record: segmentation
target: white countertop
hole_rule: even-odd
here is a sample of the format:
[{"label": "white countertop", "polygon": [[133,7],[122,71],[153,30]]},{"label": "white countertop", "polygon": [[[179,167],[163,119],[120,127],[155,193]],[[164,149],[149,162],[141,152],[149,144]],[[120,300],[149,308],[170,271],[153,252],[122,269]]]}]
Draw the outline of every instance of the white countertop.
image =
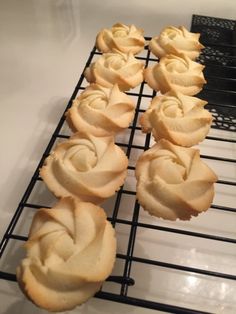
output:
[{"label": "white countertop", "polygon": [[[0,226],[0,236],[2,236],[13,214],[46,146],[69,99],[80,75],[88,56],[94,44],[95,36],[101,28],[111,26],[116,22],[132,23],[144,29],[146,36],[157,35],[165,25],[184,25],[189,29],[192,14],[199,14],[232,19],[235,18],[236,6],[235,0],[217,1],[213,0],[183,1],[168,0],[162,1],[98,1],[60,0],[56,1],[18,0],[2,1],[0,3],[0,141],[2,145],[2,151],[0,155],[0,189],[1,193],[0,204],[1,221]],[[47,313],[36,308],[24,298],[15,283],[6,282],[2,280],[0,284],[0,313],[12,314],[25,313]],[[133,307],[93,298],[85,305],[72,313],[144,313],[152,313],[151,310]]]}]

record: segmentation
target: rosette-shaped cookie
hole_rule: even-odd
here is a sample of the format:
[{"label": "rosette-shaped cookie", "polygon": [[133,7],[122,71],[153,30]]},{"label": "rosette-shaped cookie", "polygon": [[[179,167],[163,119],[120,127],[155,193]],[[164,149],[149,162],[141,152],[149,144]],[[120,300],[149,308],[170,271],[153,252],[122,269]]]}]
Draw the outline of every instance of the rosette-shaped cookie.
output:
[{"label": "rosette-shaped cookie", "polygon": [[214,194],[214,187],[213,183],[216,182],[217,178],[213,171],[200,159],[199,150],[191,148],[187,148],[175,145],[166,140],[162,139],[151,148],[143,153],[138,160],[136,167],[137,189],[137,198],[140,204],[152,215],[170,220],[175,220],[178,218],[182,220],[189,220],[192,216],[196,216],[201,212],[205,211],[210,207]]},{"label": "rosette-shaped cookie", "polygon": [[81,93],[79,97],[74,100],[71,108],[67,112],[66,117],[69,125],[73,131],[80,131],[87,132],[96,136],[106,136],[117,133],[128,127],[134,116],[134,103],[126,94],[120,91],[117,85],[115,85],[110,89],[102,87],[96,84],[91,84]]},{"label": "rosette-shaped cookie", "polygon": [[26,257],[17,268],[17,280],[22,290],[28,298],[38,306],[50,311],[64,311],[69,310],[82,303],[95,294],[100,288],[103,282],[110,274],[114,264],[116,252],[116,242],[114,230],[111,225],[106,219],[105,213],[103,209],[91,203],[79,202],[71,198],[64,198],[52,209],[41,209],[35,214],[30,231],[29,238],[25,245],[27,253]]},{"label": "rosette-shaped cookie", "polygon": [[151,40],[149,44],[149,48],[154,55],[160,58],[168,54],[179,55],[182,53],[186,55],[193,60],[199,56],[200,52],[204,47],[199,41],[200,33],[192,33],[187,30],[183,25],[178,28],[172,26],[168,26],[161,32],[160,36],[154,37]]},{"label": "rosette-shaped cookie", "polygon": [[212,116],[210,112],[204,108],[207,102],[195,97],[187,96],[175,91],[170,91],[164,95],[156,96],[152,101],[148,110],[139,118],[143,133],[148,133],[152,132],[155,139],[157,141],[162,138],[164,138],[177,145],[189,147],[195,145],[204,140],[209,131],[212,120]]},{"label": "rosette-shaped cookie", "polygon": [[120,23],[116,23],[118,24],[113,25],[111,29],[102,29],[98,34],[96,40],[96,45],[99,50],[104,53],[113,51],[114,49],[122,52],[126,53],[130,52],[134,54],[137,54],[143,50],[145,44],[145,40],[143,36],[144,31],[142,29],[138,29],[135,25],[127,25]]},{"label": "rosette-shaped cookie", "polygon": [[96,137],[92,135],[78,132],[68,140],[58,145],[45,161],[45,165],[40,169],[40,174],[49,189],[58,197],[73,196],[82,201],[89,201],[98,204],[115,193],[123,183],[127,173],[128,160],[122,149],[115,145],[113,136],[105,137]]},{"label": "rosette-shaped cookie", "polygon": [[118,51],[110,53],[105,53],[102,55],[93,63],[86,69],[84,74],[88,82],[92,83],[96,83],[102,86],[107,87],[111,87],[115,84],[118,84],[120,90],[125,91],[135,87],[140,84],[143,80],[143,74],[144,64],[134,57],[132,53],[125,54]]},{"label": "rosette-shaped cookie", "polygon": [[202,72],[205,66],[193,61],[184,55],[180,56],[168,55],[160,59],[160,62],[151,67],[149,67],[145,70],[144,75],[146,81],[150,87],[157,91],[161,91],[162,95],[172,89],[180,92],[186,95],[194,95],[201,91],[203,84],[206,83]]}]

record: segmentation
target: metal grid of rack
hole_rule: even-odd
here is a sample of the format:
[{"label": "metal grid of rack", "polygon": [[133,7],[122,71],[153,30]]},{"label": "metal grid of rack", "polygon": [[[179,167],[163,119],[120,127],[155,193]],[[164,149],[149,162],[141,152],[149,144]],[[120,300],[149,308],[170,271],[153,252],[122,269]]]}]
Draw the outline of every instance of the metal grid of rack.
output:
[{"label": "metal grid of rack", "polygon": [[[119,265],[115,266],[115,273],[110,276],[96,297],[123,303],[174,313],[208,313],[203,304],[199,308],[195,305],[183,306],[181,302],[170,301],[157,298],[140,297],[139,293],[135,294],[132,290],[138,280],[137,275],[138,271],[133,271],[134,264],[169,271],[168,276],[183,273],[187,276],[193,275],[209,278],[216,278],[234,283],[233,288],[236,292],[236,271],[228,272],[216,267],[198,267],[193,263],[184,264],[180,262],[166,261],[156,258],[152,258],[145,254],[141,255],[137,253],[136,247],[139,240],[140,230],[149,230],[173,239],[179,236],[184,241],[193,241],[193,248],[195,239],[200,239],[203,244],[206,240],[206,246],[221,243],[225,245],[236,245],[236,237],[202,231],[198,231],[190,225],[166,224],[157,219],[148,220],[142,219],[142,210],[135,199],[135,189],[129,188],[129,184],[125,183],[111,200],[105,203],[103,207],[107,210],[109,219],[115,228],[119,229],[119,226],[128,227],[125,237],[126,246],[120,250],[118,245],[117,261]],[[235,22],[231,21],[193,15],[191,31],[202,33],[202,41],[206,48],[199,58],[200,62],[206,65],[205,74],[208,83],[199,96],[209,102],[208,107],[214,117],[213,129],[232,131],[236,130],[236,113],[235,109],[236,97],[236,59],[235,55],[236,47],[234,40]],[[38,184],[44,184],[39,175],[39,170],[45,159],[58,141],[66,139],[69,135],[66,130],[64,113],[57,126],[24,194],[6,231],[0,245],[0,256],[3,261],[3,267],[0,272],[0,278],[11,281],[16,281],[15,273],[7,271],[6,264],[9,257],[9,249],[14,241],[19,241],[20,244],[27,240],[27,236],[18,231],[18,225],[22,224],[22,217],[26,216],[29,210],[33,212],[42,207],[50,207],[50,202],[46,204],[46,198],[40,189],[35,189]],[[132,124],[124,135],[118,136],[117,142],[125,151],[130,161],[128,169],[130,178],[134,176],[136,155],[149,148],[152,140],[150,135],[142,135],[138,123],[139,114],[144,112],[148,102],[154,97],[155,93],[146,87],[148,86],[143,82],[140,87],[128,93],[136,102],[136,113]],[[209,154],[202,154],[201,158],[233,165],[236,159],[227,157],[213,156]],[[82,74],[67,106],[65,112],[71,105],[73,99],[85,88],[86,83]],[[236,208],[215,203],[210,210],[236,215]],[[236,143],[233,137],[219,136],[208,136],[207,140],[213,143],[223,142],[232,144]],[[146,46],[144,53],[137,58],[143,60],[146,66],[159,60],[152,57]],[[218,179],[217,185],[223,185],[233,190],[232,194],[236,195],[236,181],[224,179]],[[85,67],[89,66],[100,53],[94,48],[91,52]],[[35,190],[40,192],[38,193],[39,203],[33,201]],[[126,210],[130,212],[128,216],[121,214]],[[137,141],[136,137],[143,137],[141,143]],[[210,225],[212,221],[208,220],[206,224]],[[158,244],[158,236],[156,236],[156,244]],[[129,200],[124,203],[125,197]],[[147,42],[151,39],[146,37]],[[211,35],[214,29],[214,36]]]}]

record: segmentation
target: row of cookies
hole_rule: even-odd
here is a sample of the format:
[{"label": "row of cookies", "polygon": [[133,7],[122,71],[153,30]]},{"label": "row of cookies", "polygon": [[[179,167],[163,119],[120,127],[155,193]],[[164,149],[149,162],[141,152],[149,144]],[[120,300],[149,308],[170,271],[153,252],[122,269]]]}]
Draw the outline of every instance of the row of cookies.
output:
[{"label": "row of cookies", "polygon": [[192,216],[196,216],[210,207],[214,196],[214,183],[217,179],[216,175],[200,158],[199,150],[190,147],[195,145],[204,140],[209,131],[212,120],[211,113],[204,108],[207,102],[193,96],[201,90],[205,81],[202,70],[205,67],[193,60],[198,57],[203,46],[199,42],[199,34],[190,33],[183,27],[178,28],[171,26],[164,29],[159,36],[152,38],[149,44],[149,48],[153,54],[159,58],[159,62],[145,70],[145,79],[148,85],[156,91],[163,93],[154,97],[148,109],[140,118],[140,124],[144,133],[152,133],[156,143],[153,147],[142,154],[136,165],[137,191],[137,198],[141,205],[152,215],[166,219],[173,220],[179,219],[188,221]]},{"label": "row of cookies", "polygon": [[62,311],[69,310],[84,302],[98,291],[106,278],[110,275],[115,261],[116,251],[116,243],[114,227],[108,222],[104,210],[97,205],[115,193],[123,183],[127,172],[128,160],[124,152],[114,142],[115,134],[128,127],[134,115],[135,106],[132,101],[123,91],[136,86],[143,80],[143,64],[134,57],[133,53],[137,53],[143,49],[145,43],[142,31],[131,25],[116,24],[110,29],[104,29],[98,34],[96,42],[98,49],[104,53],[85,72],[86,79],[91,83],[74,101],[72,106],[66,114],[66,119],[70,127],[75,134],[57,146],[46,159],[44,165],[39,172],[47,187],[61,200],[51,209],[42,208],[34,216],[26,245],[27,256],[17,269],[17,280],[22,290],[28,298],[38,306],[51,311]]}]

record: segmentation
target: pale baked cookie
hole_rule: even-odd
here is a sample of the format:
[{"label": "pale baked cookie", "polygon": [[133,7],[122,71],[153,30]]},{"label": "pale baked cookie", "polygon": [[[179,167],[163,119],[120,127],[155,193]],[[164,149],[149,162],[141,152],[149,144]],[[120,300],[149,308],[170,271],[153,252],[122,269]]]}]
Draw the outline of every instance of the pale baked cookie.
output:
[{"label": "pale baked cookie", "polygon": [[211,205],[214,195],[214,184],[217,180],[217,177],[211,169],[200,159],[199,150],[191,148],[187,148],[175,145],[166,140],[162,139],[156,144],[140,156],[136,165],[137,191],[137,199],[144,209],[154,216],[170,220],[174,220],[178,219],[185,220],[189,220],[192,216],[196,216],[200,213],[207,210]]},{"label": "pale baked cookie", "polygon": [[92,83],[96,83],[102,86],[107,87],[111,87],[116,83],[122,91],[126,91],[139,85],[143,80],[143,74],[144,64],[134,57],[132,53],[127,54],[117,51],[110,53],[105,53],[99,57],[99,58],[86,69],[84,75],[88,82]]},{"label": "pale baked cookie", "polygon": [[212,116],[210,112],[203,107],[207,104],[207,102],[198,98],[181,94],[180,92],[170,91],[164,95],[156,96],[152,101],[147,111],[140,116],[140,122],[143,133],[152,133],[156,141],[162,138],[164,138],[177,145],[189,147],[195,145],[204,140],[209,131],[212,120]]},{"label": "pale baked cookie", "polygon": [[96,136],[106,136],[117,133],[128,127],[134,116],[135,106],[132,100],[124,93],[120,91],[116,83],[112,88],[105,88],[96,84],[91,84],[81,93],[79,97],[74,100],[71,108],[67,111],[66,120],[73,131],[80,131],[87,132]]},{"label": "pale baked cookie", "polygon": [[184,55],[180,56],[168,55],[160,59],[160,62],[151,67],[146,68],[144,72],[145,81],[147,82],[150,87],[157,91],[161,91],[162,95],[172,89],[180,92],[186,95],[194,95],[201,91],[203,86],[206,82],[204,78],[203,72],[204,66],[198,63],[193,61]]},{"label": "pale baked cookie", "polygon": [[103,137],[96,137],[90,134],[78,132],[69,139],[64,142],[59,144],[51,154],[45,159],[45,165],[40,169],[40,174],[49,189],[58,197],[73,196],[82,201],[89,201],[98,204],[114,194],[124,182],[127,172],[128,160],[122,149],[115,145],[113,136]]},{"label": "pale baked cookie", "polygon": [[25,295],[34,303],[38,306],[52,312],[71,310],[76,306],[84,302],[95,294],[100,288],[104,280],[110,275],[115,261],[116,251],[116,242],[114,229],[106,219],[106,215],[103,209],[91,203],[79,202],[72,198],[63,198],[51,209],[41,209],[37,211],[33,219],[28,240],[25,245],[27,254],[17,269],[17,279],[20,286]]},{"label": "pale baked cookie", "polygon": [[186,55],[193,60],[197,58],[204,47],[199,41],[200,33],[192,33],[187,30],[183,25],[177,28],[172,26],[168,26],[162,30],[159,36],[152,38],[149,44],[149,48],[154,55],[160,58],[168,54],[179,55],[182,53]]},{"label": "pale baked cookie", "polygon": [[144,49],[145,41],[144,36],[143,38],[144,31],[138,28],[134,25],[127,25],[120,23],[116,23],[109,29],[106,28],[101,30],[98,34],[96,40],[96,46],[100,51],[104,53],[113,51],[114,49],[126,53],[130,52],[134,54],[138,54],[140,52]]}]

